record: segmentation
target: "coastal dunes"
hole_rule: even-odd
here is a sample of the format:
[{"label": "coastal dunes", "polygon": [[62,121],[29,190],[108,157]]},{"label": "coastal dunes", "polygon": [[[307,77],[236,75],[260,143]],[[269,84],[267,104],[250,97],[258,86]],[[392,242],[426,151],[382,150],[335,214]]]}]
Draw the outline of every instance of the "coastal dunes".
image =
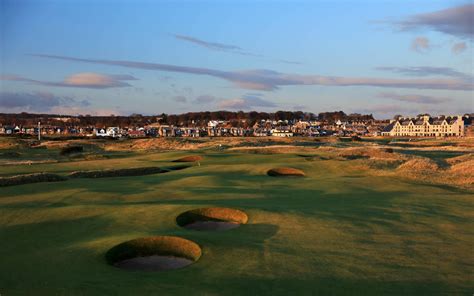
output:
[{"label": "coastal dunes", "polygon": [[128,270],[153,271],[162,271],[180,268],[191,264],[197,261],[201,256],[202,252],[200,246],[194,242],[180,237],[172,236],[153,236],[147,237],[139,238],[124,242],[110,249],[105,256],[107,263],[116,267]]},{"label": "coastal dunes", "polygon": [[247,214],[239,210],[230,208],[214,207],[210,207],[208,208],[201,208],[187,211],[179,215],[176,219],[177,224],[182,227],[195,230],[226,230],[239,227],[242,224],[246,224],[248,220]]}]

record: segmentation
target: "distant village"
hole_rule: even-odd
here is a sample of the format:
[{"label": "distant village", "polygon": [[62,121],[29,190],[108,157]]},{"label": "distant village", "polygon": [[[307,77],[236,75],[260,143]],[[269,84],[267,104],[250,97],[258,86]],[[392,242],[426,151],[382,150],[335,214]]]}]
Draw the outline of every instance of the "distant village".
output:
[{"label": "distant village", "polygon": [[177,115],[144,116],[137,114],[129,116],[72,116],[22,113],[18,114],[0,114],[0,135],[35,136],[52,136],[122,138],[175,137],[293,137],[297,136],[306,137],[334,136],[351,137],[369,136],[404,137],[455,137],[474,136],[474,131],[472,125],[473,114],[433,117],[427,114],[421,114],[413,118],[396,115],[392,120],[375,120],[372,115],[351,114],[347,115],[343,111],[321,113],[317,115],[311,113],[279,111],[275,113],[255,112],[237,112],[219,111],[217,112],[200,112]]}]

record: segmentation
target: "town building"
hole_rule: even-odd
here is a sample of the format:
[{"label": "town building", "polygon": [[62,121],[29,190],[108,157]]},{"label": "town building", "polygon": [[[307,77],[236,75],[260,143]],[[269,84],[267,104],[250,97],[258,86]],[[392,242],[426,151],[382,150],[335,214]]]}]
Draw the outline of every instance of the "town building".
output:
[{"label": "town building", "polygon": [[447,137],[464,136],[464,122],[461,116],[446,116],[432,117],[428,115],[424,115],[414,118],[400,118],[396,120],[392,120],[390,124],[382,131],[382,136],[421,137]]}]

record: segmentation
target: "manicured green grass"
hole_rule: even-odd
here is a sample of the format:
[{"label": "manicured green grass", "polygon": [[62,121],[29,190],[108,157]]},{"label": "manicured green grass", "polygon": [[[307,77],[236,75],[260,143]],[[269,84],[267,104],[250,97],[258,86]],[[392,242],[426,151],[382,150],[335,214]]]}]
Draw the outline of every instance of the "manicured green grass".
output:
[{"label": "manicured green grass", "polygon": [[[426,295],[449,294],[470,295],[474,290],[473,243],[474,239],[472,191],[423,184],[390,177],[373,175],[360,169],[361,160],[344,161],[315,159],[309,162],[296,154],[247,154],[241,153],[192,151],[159,153],[130,153],[117,158],[20,166],[1,166],[1,176],[45,171],[65,175],[71,171],[154,166],[162,167],[176,165],[171,162],[182,156],[205,154],[203,160],[189,168],[155,175],[93,179],[71,179],[63,182],[31,184],[0,188],[0,295],[287,295]],[[197,262],[185,268],[166,272],[134,272],[122,270],[106,264],[105,254],[113,246],[132,239],[156,235],[178,236],[196,242],[202,249],[202,256]],[[203,232],[187,230],[176,225],[176,216],[188,210],[204,207],[225,207],[241,209],[249,215],[248,223],[232,230],[217,232]],[[273,178],[265,175],[270,168],[289,166],[303,170],[307,176],[300,178]]]}]

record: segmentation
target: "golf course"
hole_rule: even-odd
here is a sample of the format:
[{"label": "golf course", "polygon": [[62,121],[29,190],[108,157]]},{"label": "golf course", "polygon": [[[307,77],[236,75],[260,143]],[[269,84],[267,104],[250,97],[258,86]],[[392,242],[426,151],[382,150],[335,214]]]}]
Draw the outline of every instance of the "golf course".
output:
[{"label": "golf course", "polygon": [[[110,141],[50,141],[31,147],[15,138],[0,138],[0,276],[0,295],[336,295],[471,295],[474,291],[474,148],[473,141],[461,140],[448,143],[437,140],[416,142],[364,139],[360,141],[342,140],[244,140],[237,141],[208,139],[160,144],[146,140]],[[168,270],[139,270],[135,262],[115,263],[121,260],[162,255],[182,260]],[[73,145],[84,147],[80,149],[64,149]],[[131,271],[119,266],[132,266]]]}]

